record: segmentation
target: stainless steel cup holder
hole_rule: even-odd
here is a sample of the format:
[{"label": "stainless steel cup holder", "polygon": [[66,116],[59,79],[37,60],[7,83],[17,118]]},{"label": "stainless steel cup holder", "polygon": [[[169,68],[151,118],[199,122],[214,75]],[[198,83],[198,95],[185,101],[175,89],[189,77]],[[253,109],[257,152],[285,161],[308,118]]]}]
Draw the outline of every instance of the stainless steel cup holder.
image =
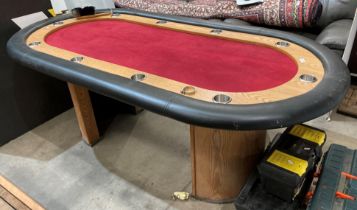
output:
[{"label": "stainless steel cup holder", "polygon": [[221,104],[227,104],[231,102],[232,98],[229,96],[223,94],[220,94],[216,95],[212,98],[213,102]]},{"label": "stainless steel cup holder", "polygon": [[56,21],[58,22],[54,22],[53,25],[56,26],[63,25],[65,23],[62,21]]},{"label": "stainless steel cup holder", "polygon": [[212,29],[210,32],[210,33],[215,34],[219,34],[223,32],[221,29]]},{"label": "stainless steel cup holder", "polygon": [[35,47],[41,44],[41,42],[39,41],[34,41],[36,42],[29,43],[28,46],[31,47]]},{"label": "stainless steel cup holder", "polygon": [[166,24],[168,22],[165,20],[160,20],[155,23],[157,24]]},{"label": "stainless steel cup holder", "polygon": [[186,95],[191,95],[195,94],[196,91],[194,87],[190,86],[186,86],[181,90],[181,94]]},{"label": "stainless steel cup holder", "polygon": [[303,74],[299,77],[302,82],[309,83],[314,83],[318,80],[317,79],[315,76],[307,74]]},{"label": "stainless steel cup holder", "polygon": [[76,57],[74,57],[69,60],[76,63],[81,63],[84,59],[84,57],[78,56]]},{"label": "stainless steel cup holder", "polygon": [[146,77],[146,75],[144,74],[142,74],[138,73],[140,74],[135,74],[131,76],[131,80],[136,81],[143,81]]},{"label": "stainless steel cup holder", "polygon": [[289,47],[290,45],[288,42],[284,41],[280,41],[276,43],[277,46],[282,47]]},{"label": "stainless steel cup holder", "polygon": [[117,17],[121,15],[120,13],[112,13],[111,16],[113,17]]}]

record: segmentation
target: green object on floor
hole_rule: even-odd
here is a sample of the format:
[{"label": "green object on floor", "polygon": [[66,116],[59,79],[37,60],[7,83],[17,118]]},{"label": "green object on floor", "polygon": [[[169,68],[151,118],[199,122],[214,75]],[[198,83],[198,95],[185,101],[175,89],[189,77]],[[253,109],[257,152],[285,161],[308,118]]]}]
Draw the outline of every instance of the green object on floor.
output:
[{"label": "green object on floor", "polygon": [[[347,177],[349,176],[352,177],[357,175],[357,150],[353,150],[341,145],[332,144],[327,152],[324,157],[322,165],[322,169],[320,177],[315,192],[308,210],[321,210],[319,209],[328,210],[338,209],[345,210],[352,210],[357,209],[357,201],[348,199],[351,197],[357,197],[357,180],[352,179]],[[337,198],[337,193],[343,194],[345,198]],[[342,174],[349,174],[347,176]]]}]

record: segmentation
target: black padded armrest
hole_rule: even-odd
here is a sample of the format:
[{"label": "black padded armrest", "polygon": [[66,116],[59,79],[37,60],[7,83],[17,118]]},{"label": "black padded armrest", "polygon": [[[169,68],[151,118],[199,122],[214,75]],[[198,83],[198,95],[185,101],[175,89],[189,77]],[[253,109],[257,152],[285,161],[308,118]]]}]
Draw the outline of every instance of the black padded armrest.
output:
[{"label": "black padded armrest", "polygon": [[357,5],[357,1],[355,0],[319,0],[322,5],[323,8],[321,16],[319,20],[318,21],[318,26],[322,28],[324,28],[331,23],[338,20],[347,19],[353,19],[354,16],[356,11]]},{"label": "black padded armrest", "polygon": [[324,45],[331,49],[338,50],[344,50],[345,47],[347,42],[348,37],[352,23],[352,19],[344,19],[336,21],[335,21],[330,24],[325,28],[323,30],[317,37],[315,41],[319,43],[320,44]]}]

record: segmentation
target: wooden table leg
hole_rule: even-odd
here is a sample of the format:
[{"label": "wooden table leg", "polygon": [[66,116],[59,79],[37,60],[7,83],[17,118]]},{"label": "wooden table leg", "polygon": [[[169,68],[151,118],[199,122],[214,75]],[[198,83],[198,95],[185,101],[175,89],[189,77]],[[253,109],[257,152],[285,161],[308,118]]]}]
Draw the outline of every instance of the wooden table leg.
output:
[{"label": "wooden table leg", "polygon": [[238,131],[214,129],[195,126],[191,125],[190,129],[191,141],[192,176],[192,195],[199,199],[217,203],[233,201],[238,195],[245,182],[264,152],[265,146],[266,131]]},{"label": "wooden table leg", "polygon": [[92,105],[89,94],[88,89],[85,88],[71,83],[67,83],[69,88],[75,111],[79,125],[84,141],[89,145],[93,145],[98,141],[100,137],[99,132],[94,114]]}]

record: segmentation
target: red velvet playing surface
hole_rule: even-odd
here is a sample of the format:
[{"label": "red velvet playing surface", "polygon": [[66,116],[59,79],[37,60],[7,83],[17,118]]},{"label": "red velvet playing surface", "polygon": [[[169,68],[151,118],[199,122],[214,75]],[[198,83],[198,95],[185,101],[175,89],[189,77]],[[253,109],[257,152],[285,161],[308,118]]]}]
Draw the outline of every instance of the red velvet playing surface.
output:
[{"label": "red velvet playing surface", "polygon": [[192,34],[116,20],[101,20],[71,25],[56,31],[46,37],[46,42],[50,45],[87,56],[157,75],[202,88],[219,91],[236,92],[246,92],[263,90],[278,86],[290,80],[297,72],[296,63],[288,56],[280,52],[267,47],[210,37]]}]

